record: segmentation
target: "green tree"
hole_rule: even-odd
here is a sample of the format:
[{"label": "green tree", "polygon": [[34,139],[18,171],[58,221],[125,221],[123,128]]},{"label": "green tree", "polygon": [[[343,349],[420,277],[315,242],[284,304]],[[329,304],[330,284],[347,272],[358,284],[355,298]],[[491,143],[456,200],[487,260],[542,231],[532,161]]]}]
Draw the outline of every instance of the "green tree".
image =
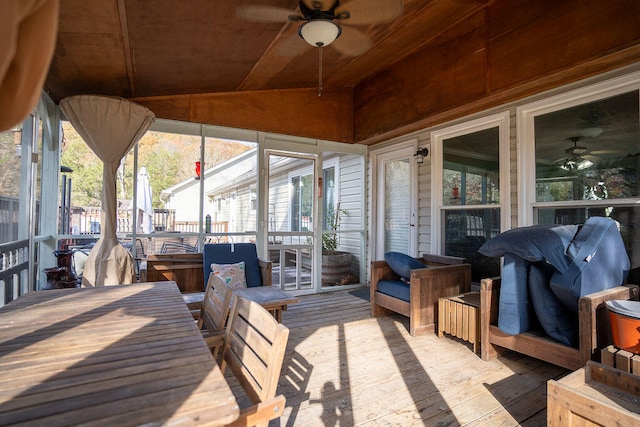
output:
[{"label": "green tree", "polygon": [[103,164],[77,133],[72,129],[70,124],[66,123],[63,126],[64,137],[61,158],[61,165],[68,166],[74,171],[68,175],[72,180],[72,196],[71,201],[73,206],[85,206],[96,207],[101,205],[102,191],[102,182]]}]

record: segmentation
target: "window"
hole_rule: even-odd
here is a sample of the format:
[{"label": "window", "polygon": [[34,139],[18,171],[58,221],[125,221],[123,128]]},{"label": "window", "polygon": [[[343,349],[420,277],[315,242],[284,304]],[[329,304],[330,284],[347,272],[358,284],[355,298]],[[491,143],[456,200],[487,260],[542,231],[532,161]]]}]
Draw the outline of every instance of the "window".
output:
[{"label": "window", "polygon": [[531,206],[531,211],[522,213],[525,220],[530,215],[530,223],[582,224],[591,216],[603,216],[613,218],[617,223],[631,261],[632,269],[628,279],[631,283],[640,279],[640,249],[637,244],[640,234],[637,224],[640,213],[638,206],[640,191],[640,75],[636,74],[616,79],[547,99],[522,107],[520,113],[525,135],[532,139],[533,144],[523,144],[524,149],[523,158],[529,158],[522,176],[523,182],[531,183],[522,206]]},{"label": "window", "polygon": [[501,231],[508,203],[508,160],[508,147],[509,139],[508,116],[506,113],[452,127],[432,134],[433,161],[434,187],[432,194],[437,194],[440,199],[435,205],[434,215],[441,218],[442,230],[435,230],[434,235],[441,240],[432,247],[439,247],[444,255],[466,258],[472,265],[472,281],[479,282],[482,278],[499,275],[499,263],[498,259],[481,256],[477,251],[483,243]]}]

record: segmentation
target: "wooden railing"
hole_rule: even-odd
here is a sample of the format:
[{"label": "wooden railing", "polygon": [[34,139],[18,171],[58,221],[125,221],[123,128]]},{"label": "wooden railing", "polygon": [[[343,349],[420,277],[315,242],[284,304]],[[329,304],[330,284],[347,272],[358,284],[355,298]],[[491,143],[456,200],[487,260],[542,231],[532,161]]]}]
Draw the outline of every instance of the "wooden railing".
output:
[{"label": "wooden railing", "polygon": [[0,300],[0,306],[9,302],[28,291],[28,276],[29,262],[28,239],[8,243],[0,244],[0,291],[3,294]]}]

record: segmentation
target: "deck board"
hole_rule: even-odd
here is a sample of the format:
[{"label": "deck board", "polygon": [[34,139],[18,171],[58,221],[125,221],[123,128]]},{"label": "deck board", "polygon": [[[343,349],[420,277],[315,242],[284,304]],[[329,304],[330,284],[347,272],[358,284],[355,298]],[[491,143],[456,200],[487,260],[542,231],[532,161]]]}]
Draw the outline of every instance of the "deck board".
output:
[{"label": "deck board", "polygon": [[[287,398],[287,406],[279,422],[271,422],[275,426],[328,426],[447,425],[544,426],[546,421],[546,380],[565,376],[568,370],[516,353],[507,353],[494,361],[484,362],[472,350],[471,344],[446,336],[439,338],[434,334],[414,338],[409,335],[407,319],[399,315],[371,318],[368,302],[344,291],[298,297],[300,303],[290,306],[283,314],[283,322],[291,331],[278,391]],[[234,393],[240,395],[239,390],[230,378]]]}]

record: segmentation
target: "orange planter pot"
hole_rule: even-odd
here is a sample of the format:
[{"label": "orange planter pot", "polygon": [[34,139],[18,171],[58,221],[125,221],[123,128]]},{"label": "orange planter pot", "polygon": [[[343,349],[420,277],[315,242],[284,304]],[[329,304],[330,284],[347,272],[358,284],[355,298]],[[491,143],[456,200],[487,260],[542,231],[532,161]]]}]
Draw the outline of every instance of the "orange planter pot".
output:
[{"label": "orange planter pot", "polygon": [[611,326],[611,330],[615,346],[640,355],[640,301],[614,300],[606,302],[606,306],[609,312]]}]

